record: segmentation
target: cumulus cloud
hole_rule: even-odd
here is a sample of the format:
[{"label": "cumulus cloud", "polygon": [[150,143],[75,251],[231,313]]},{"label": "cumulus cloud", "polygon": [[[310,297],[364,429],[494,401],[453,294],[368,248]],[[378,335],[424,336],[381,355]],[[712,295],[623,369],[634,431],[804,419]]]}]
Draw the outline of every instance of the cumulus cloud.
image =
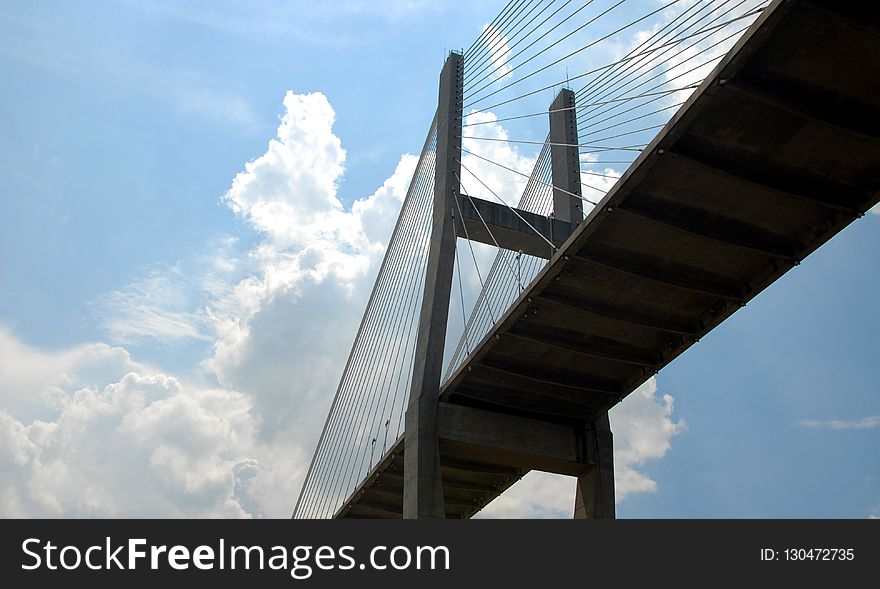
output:
[{"label": "cumulus cloud", "polygon": [[[236,252],[234,240],[219,240],[217,257],[205,256],[197,273],[174,268],[153,272],[99,301],[107,334],[116,341],[200,339],[210,334],[214,353],[201,364],[205,376],[193,383],[134,362],[123,348],[92,344],[52,354],[35,350],[5,331],[0,331],[2,401],[3,501],[0,508],[5,515],[144,515],[287,516],[291,509],[371,283],[371,274],[381,256],[415,163],[414,156],[403,155],[394,173],[376,192],[345,209],[335,193],[346,155],[332,130],[334,112],[322,94],[286,95],[278,132],[263,154],[247,164],[234,180],[223,202],[263,236],[251,250]],[[220,386],[202,384],[212,376]]]},{"label": "cumulus cloud", "polygon": [[615,439],[616,494],[619,500],[631,494],[639,492],[653,492],[657,490],[657,483],[638,469],[648,461],[662,458],[671,449],[671,438],[685,430],[686,425],[683,418],[673,422],[674,398],[668,394],[657,395],[657,379],[651,378],[610,412],[610,420]]},{"label": "cumulus cloud", "polygon": [[[609,413],[614,440],[615,494],[618,502],[633,494],[658,491],[658,483],[638,469],[648,461],[663,458],[671,448],[671,439],[686,429],[684,419],[673,420],[674,400],[668,393],[658,397],[656,379],[651,378]],[[575,483],[571,477],[533,471],[513,486],[481,512],[481,517],[516,518],[571,518],[573,514],[575,491]]]},{"label": "cumulus cloud", "polygon": [[[285,98],[286,113],[266,153],[246,165],[245,170],[236,176],[224,200],[230,208],[264,234],[264,238],[247,254],[254,271],[209,308],[217,337],[213,356],[204,364],[224,385],[252,393],[267,436],[283,428],[306,427],[310,433],[323,418],[317,413],[326,409],[328,394],[332,393],[377,268],[416,162],[415,156],[404,155],[390,178],[371,196],[354,202],[347,210],[337,198],[336,187],[346,157],[340,141],[332,132],[333,110],[322,94],[298,95],[289,92]],[[296,419],[309,414],[309,421]]]},{"label": "cumulus cloud", "polygon": [[264,236],[246,255],[251,272],[207,307],[216,338],[213,355],[202,364],[224,387],[242,391],[252,398],[260,443],[275,450],[277,459],[267,465],[266,460],[246,484],[250,494],[266,516],[289,515],[335,389],[377,269],[418,158],[404,154],[391,176],[372,194],[345,207],[337,195],[337,184],[343,172],[346,154],[332,128],[335,113],[323,94],[298,95],[289,92],[284,99],[285,110],[277,132],[264,154],[251,161],[235,178],[223,202]]},{"label": "cumulus cloud", "polygon": [[286,113],[282,118],[276,137],[270,141],[267,152],[245,165],[245,170],[236,175],[225,201],[231,209],[248,220],[255,228],[267,234],[273,241],[285,244],[304,244],[316,239],[345,239],[340,233],[347,219],[336,196],[336,185],[342,173],[346,152],[342,149],[340,140],[331,132],[335,115],[326,97],[319,93],[300,95],[288,92],[284,98]]},{"label": "cumulus cloud", "polygon": [[[240,393],[189,384],[131,361],[126,351],[97,344],[55,353],[36,352],[4,332],[4,360],[17,366],[17,384],[29,384],[19,391],[50,391],[33,402],[42,406],[43,418],[31,419],[33,413],[7,403],[8,381],[4,382],[4,408],[0,412],[0,512],[5,516],[249,516],[235,483],[236,466],[254,452],[253,437],[255,422],[249,411],[250,401]],[[85,383],[108,382],[103,387]]]},{"label": "cumulus cloud", "polygon": [[82,345],[58,352],[42,351],[27,345],[7,329],[0,325],[0,407],[22,420],[44,419],[52,414],[65,391],[78,388],[94,382],[107,383],[118,379],[128,372],[140,370],[141,366],[133,361],[124,349],[99,343]]}]

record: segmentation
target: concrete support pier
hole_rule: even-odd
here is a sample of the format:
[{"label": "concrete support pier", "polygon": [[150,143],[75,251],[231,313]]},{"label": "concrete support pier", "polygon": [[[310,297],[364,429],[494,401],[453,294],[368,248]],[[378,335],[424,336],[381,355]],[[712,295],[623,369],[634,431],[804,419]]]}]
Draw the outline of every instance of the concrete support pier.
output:
[{"label": "concrete support pier", "polygon": [[[562,89],[550,106],[550,130],[554,212],[555,219],[570,223],[572,231],[583,219],[583,201],[575,195],[581,196],[581,179],[575,99],[575,94],[569,89]],[[589,466],[585,472],[577,477],[576,494],[574,512],[574,519],[604,519],[615,518],[613,440],[607,412],[586,426],[585,438],[588,446],[587,459]]]},{"label": "concrete support pier", "polygon": [[583,221],[583,201],[574,195],[581,196],[580,166],[574,92],[569,89],[562,89],[551,104],[549,112],[552,172],[553,194],[553,209],[555,218],[568,223],[575,227]]},{"label": "concrete support pier", "polygon": [[463,77],[463,55],[451,52],[441,72],[437,118],[437,147],[432,230],[417,342],[411,392],[405,420],[405,443],[403,505],[403,518],[446,518],[438,441],[438,421],[439,391],[455,256],[456,233],[453,214],[459,189],[461,145]]},{"label": "concrete support pier", "polygon": [[587,428],[586,437],[589,449],[587,460],[590,465],[586,471],[577,477],[576,492],[574,511],[574,519],[616,519],[614,477],[613,438],[607,412]]}]

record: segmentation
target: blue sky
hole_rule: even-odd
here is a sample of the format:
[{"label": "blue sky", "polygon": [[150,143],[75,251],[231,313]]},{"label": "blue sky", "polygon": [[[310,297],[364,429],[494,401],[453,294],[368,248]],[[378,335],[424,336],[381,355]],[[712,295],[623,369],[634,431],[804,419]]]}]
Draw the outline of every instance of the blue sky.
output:
[{"label": "blue sky", "polygon": [[[0,170],[4,177],[0,229],[0,515],[173,515],[286,516],[290,511],[411,171],[435,109],[437,77],[447,50],[466,47],[505,4],[499,1],[189,2],[123,0],[87,3],[5,1],[0,8]],[[880,517],[880,390],[873,372],[880,316],[880,214],[867,214],[667,368],[620,416],[623,471],[635,481],[618,504],[621,517]],[[496,515],[561,516],[570,504],[571,482],[533,476],[496,507]],[[509,157],[531,157],[527,148]]]}]

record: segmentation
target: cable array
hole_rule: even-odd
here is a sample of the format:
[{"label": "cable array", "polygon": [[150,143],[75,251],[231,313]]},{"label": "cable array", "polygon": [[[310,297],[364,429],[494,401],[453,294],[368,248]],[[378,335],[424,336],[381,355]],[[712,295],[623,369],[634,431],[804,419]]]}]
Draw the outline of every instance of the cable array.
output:
[{"label": "cable array", "polygon": [[[477,297],[459,341],[447,365],[446,372],[447,377],[458,368],[473,348],[472,343],[481,341],[488,333],[494,324],[497,316],[492,310],[506,310],[522,290],[534,277],[547,261],[544,259],[504,249],[498,249],[484,283]],[[552,174],[549,136],[536,160],[535,166],[517,203],[518,209],[543,215],[549,215],[552,208]],[[463,191],[468,192],[469,183],[463,180],[462,187]],[[478,182],[477,176],[471,176],[470,183]]]},{"label": "cable array", "polygon": [[[519,213],[524,211],[552,218],[554,192],[566,193],[581,200],[587,215],[658,133],[766,6],[770,0],[510,0],[464,52],[462,145],[458,183],[497,250],[490,259],[471,242],[458,199],[450,212],[460,237],[456,242],[452,305],[460,305],[461,325],[451,312],[448,337],[458,345],[447,350],[445,373],[447,378],[463,364],[546,263],[546,259],[502,248],[474,202],[475,197],[497,201],[508,207],[547,242],[549,256],[556,247]],[[331,518],[366,476],[396,444],[403,432],[403,416],[408,401],[432,220],[437,128],[436,116],[422,151],[294,511],[294,518]],[[552,142],[547,132],[549,106],[561,88],[569,88],[577,82],[574,105],[559,109],[574,111],[578,131],[565,143]],[[551,154],[558,146],[577,151],[581,168],[580,187],[554,187]],[[480,259],[492,261],[487,270],[480,268]]]},{"label": "cable array", "polygon": [[[542,126],[538,117],[547,117],[546,105],[559,89],[576,81],[582,84],[575,97],[579,122],[578,150],[585,156],[585,165],[602,164],[597,154],[612,155],[616,152],[637,152],[644,148],[767,4],[767,0],[667,0],[661,4],[640,0],[590,0],[583,2],[544,2],[543,19],[528,18],[529,27],[505,25],[513,21],[501,19],[492,27],[492,36],[477,41],[467,68],[465,76],[464,99],[469,120],[479,113],[497,115],[465,121],[473,141],[501,141],[521,145],[540,145],[534,132]],[[479,134],[483,126],[503,122],[518,134],[501,138]],[[622,55],[617,48],[625,38],[636,33],[641,40]],[[507,17],[536,7],[530,3],[508,5]],[[546,100],[542,107],[531,108],[539,100]],[[632,158],[612,158],[629,164]]]},{"label": "cable array", "polygon": [[[582,199],[586,205],[595,205],[663,126],[766,5],[766,0],[699,0],[690,3],[668,0],[660,5],[632,0],[590,0],[573,4],[544,2],[543,19],[531,18],[532,28],[504,26],[510,19],[498,21],[492,28],[492,36],[474,43],[485,51],[474,50],[465,75],[465,107],[471,109],[463,126],[463,155],[476,163],[486,164],[514,177],[529,179],[516,207],[544,215],[551,214],[553,189]],[[491,329],[495,318],[508,307],[547,261],[517,252],[499,250],[478,294],[458,344],[447,365],[446,376],[450,375]],[[548,105],[560,88],[576,80],[584,85],[576,92],[577,143],[561,144],[527,138],[537,130],[546,129],[548,109],[521,110],[541,95]],[[549,152],[552,145],[575,147],[581,155],[581,195],[553,186]],[[525,150],[530,146],[541,146],[532,171],[516,169],[511,162],[498,161],[483,144],[507,144]],[[602,64],[598,55],[592,60],[582,59],[590,52],[596,53],[636,27],[642,28],[641,41]],[[483,180],[469,168],[465,159],[462,187],[466,193],[469,185],[488,188]],[[572,75],[559,76],[558,67],[567,61],[584,69]],[[535,6],[511,3],[506,14],[510,17]],[[523,138],[513,138],[497,131],[503,122],[505,131],[516,128]],[[576,38],[576,43],[564,48],[563,43]],[[529,80],[536,88],[524,87]]]},{"label": "cable array", "polygon": [[427,246],[431,233],[437,128],[435,118],[423,148],[358,331],[294,511],[294,518],[331,518],[355,487],[401,435],[405,408],[411,382],[416,336],[427,262]]}]

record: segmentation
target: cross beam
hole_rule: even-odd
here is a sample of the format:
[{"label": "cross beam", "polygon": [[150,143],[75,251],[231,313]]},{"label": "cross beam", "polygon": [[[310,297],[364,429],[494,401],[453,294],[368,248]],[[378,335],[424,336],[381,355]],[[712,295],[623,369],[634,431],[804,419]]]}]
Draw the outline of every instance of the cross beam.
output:
[{"label": "cross beam", "polygon": [[571,234],[573,227],[570,223],[551,217],[547,217],[523,210],[465,195],[458,195],[461,223],[456,224],[457,235],[460,237],[514,251],[520,251],[526,254],[546,259],[550,258],[555,248],[559,248]]},{"label": "cross beam", "polygon": [[598,457],[594,436],[589,435],[585,428],[533,419],[455,404],[440,402],[438,433],[444,458],[458,456],[483,463],[576,476],[586,473]]}]

